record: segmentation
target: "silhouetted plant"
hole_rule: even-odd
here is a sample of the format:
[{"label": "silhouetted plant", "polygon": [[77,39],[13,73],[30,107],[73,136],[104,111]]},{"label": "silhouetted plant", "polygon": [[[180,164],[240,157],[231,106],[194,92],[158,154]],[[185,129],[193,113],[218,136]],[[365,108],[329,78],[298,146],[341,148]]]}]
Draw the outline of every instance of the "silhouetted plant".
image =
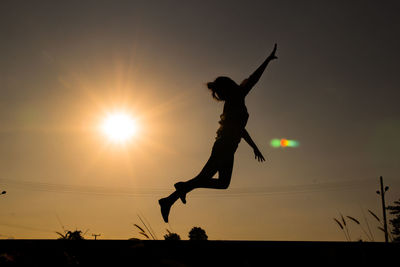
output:
[{"label": "silhouetted plant", "polygon": [[388,206],[387,208],[390,212],[391,215],[395,215],[393,219],[390,219],[390,224],[392,225],[392,229],[391,233],[393,236],[393,242],[400,242],[400,198],[398,201],[394,201],[394,203],[395,205]]},{"label": "silhouetted plant", "polygon": [[[153,232],[151,227],[149,223],[147,221],[147,224],[145,222],[139,215],[137,215],[140,220],[144,226],[147,230],[147,232],[140,226],[138,224],[134,224],[135,227],[139,229],[139,234],[140,234],[148,239],[157,240],[157,237],[154,232]],[[149,226],[147,226],[148,223]]]},{"label": "silhouetted plant", "polygon": [[168,233],[169,234],[164,235],[164,239],[167,240],[181,240],[180,236],[179,235],[179,234],[171,232],[167,229],[166,229]]},{"label": "silhouetted plant", "polygon": [[[363,232],[367,237],[369,241],[373,241],[373,237],[367,233],[363,226],[360,222],[360,221],[355,218],[351,216],[347,216],[348,220],[349,219],[358,225]],[[369,227],[368,223],[367,226],[368,227]],[[360,240],[362,240],[361,237]]]},{"label": "silhouetted plant", "polygon": [[60,219],[58,215],[57,214],[57,218],[63,230],[64,234],[60,232],[56,232],[60,237],[57,239],[70,240],[84,240],[84,238],[83,236],[88,232],[88,228],[82,235],[82,231],[78,230],[73,231],[67,230],[65,228]]},{"label": "silhouetted plant", "polygon": [[208,238],[207,234],[206,234],[205,230],[204,230],[200,227],[194,227],[190,230],[189,235],[189,239],[192,240],[207,240]]},{"label": "silhouetted plant", "polygon": [[341,215],[342,222],[339,221],[339,219],[333,218],[335,222],[336,222],[343,232],[347,241],[350,241],[351,239],[349,235],[348,228],[347,230],[347,225],[343,216],[343,215],[339,214]]},{"label": "silhouetted plant", "polygon": [[375,213],[368,209],[368,212],[380,223],[381,222],[380,219]]},{"label": "silhouetted plant", "polygon": [[[385,231],[383,227],[383,224],[379,217],[373,212],[370,210],[367,211],[380,223],[380,224],[381,225],[376,228],[378,229],[384,233],[385,233]],[[393,239],[390,233],[390,231],[388,228],[388,236],[390,241],[393,241]]]},{"label": "silhouetted plant", "polygon": [[59,232],[55,232],[60,236],[59,239],[66,240],[84,240],[84,238],[82,232],[83,231],[77,230],[73,231],[65,231],[65,233],[63,234]]},{"label": "silhouetted plant", "polygon": [[[350,235],[349,226],[347,223],[345,218],[358,225],[369,241],[374,241],[374,238],[367,219],[364,215],[364,218],[365,222],[368,232],[367,232],[359,220],[354,217],[350,216],[344,216],[340,213],[340,219],[334,218],[333,217],[334,220],[343,232],[347,241],[352,241],[352,239]],[[381,225],[376,227],[378,228],[377,229],[384,232],[383,224],[380,218],[372,211],[368,209],[369,214]],[[391,235],[389,233],[389,238],[392,242],[393,239]],[[357,240],[359,241],[363,241],[361,237]],[[400,205],[399,208],[400,210]]]},{"label": "silhouetted plant", "polygon": [[[371,234],[368,234],[359,220],[352,216],[346,216],[344,217],[340,212],[340,217],[341,221],[337,220],[339,219],[334,218],[334,220],[338,225],[344,233],[345,237],[347,241],[352,241],[351,238],[348,223],[347,225],[345,217],[352,222],[358,225],[363,232],[367,237],[369,241],[373,241],[373,239],[372,234],[369,228],[369,224],[366,222],[368,228]],[[363,241],[361,237],[356,241]]]},{"label": "silhouetted plant", "polygon": [[136,224],[134,224],[135,227],[139,229],[139,234],[140,234],[145,237],[145,238],[150,240],[151,239],[155,240],[153,236],[153,238],[150,238],[150,237],[143,228]]}]

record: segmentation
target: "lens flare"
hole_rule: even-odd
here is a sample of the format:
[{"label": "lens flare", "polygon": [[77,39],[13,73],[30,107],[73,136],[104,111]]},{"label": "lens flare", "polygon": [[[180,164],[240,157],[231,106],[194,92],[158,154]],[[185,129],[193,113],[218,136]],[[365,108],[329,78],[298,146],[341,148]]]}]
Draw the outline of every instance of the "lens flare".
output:
[{"label": "lens flare", "polygon": [[280,147],[297,147],[299,146],[299,142],[295,140],[291,140],[283,138],[281,139],[275,139],[277,138],[273,139],[270,142],[271,147],[277,148]]},{"label": "lens flare", "polygon": [[279,139],[272,139],[270,143],[271,146],[275,148],[280,147],[280,143],[281,143]]}]

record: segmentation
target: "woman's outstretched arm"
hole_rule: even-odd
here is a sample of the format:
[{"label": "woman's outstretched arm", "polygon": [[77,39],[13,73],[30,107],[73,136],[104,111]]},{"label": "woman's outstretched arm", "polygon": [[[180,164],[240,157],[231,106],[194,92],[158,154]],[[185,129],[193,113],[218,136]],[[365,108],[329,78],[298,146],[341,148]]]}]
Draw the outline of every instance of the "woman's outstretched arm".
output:
[{"label": "woman's outstretched arm", "polygon": [[246,129],[244,129],[243,132],[242,136],[245,141],[252,147],[255,155],[255,159],[256,159],[260,162],[265,161],[265,159],[264,157],[252,139]]},{"label": "woman's outstretched arm", "polygon": [[274,47],[273,51],[271,53],[261,65],[257,68],[255,72],[242,82],[240,86],[243,88],[245,97],[258,81],[262,75],[267,66],[269,62],[277,58],[275,54],[277,49],[277,44],[275,44]]}]

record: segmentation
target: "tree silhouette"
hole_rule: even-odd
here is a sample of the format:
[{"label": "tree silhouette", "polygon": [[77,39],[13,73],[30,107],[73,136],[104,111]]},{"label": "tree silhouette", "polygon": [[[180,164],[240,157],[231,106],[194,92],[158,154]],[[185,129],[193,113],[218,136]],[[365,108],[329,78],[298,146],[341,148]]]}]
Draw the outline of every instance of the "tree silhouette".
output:
[{"label": "tree silhouette", "polygon": [[393,236],[393,242],[400,242],[400,198],[398,201],[394,201],[394,204],[396,204],[392,206],[388,206],[387,208],[390,212],[390,214],[394,215],[394,218],[390,220],[390,224],[392,225],[392,230],[391,232]]},{"label": "tree silhouette", "polygon": [[208,238],[207,234],[206,234],[205,230],[204,230],[200,227],[194,227],[190,230],[189,235],[189,239],[192,240],[207,240]]}]

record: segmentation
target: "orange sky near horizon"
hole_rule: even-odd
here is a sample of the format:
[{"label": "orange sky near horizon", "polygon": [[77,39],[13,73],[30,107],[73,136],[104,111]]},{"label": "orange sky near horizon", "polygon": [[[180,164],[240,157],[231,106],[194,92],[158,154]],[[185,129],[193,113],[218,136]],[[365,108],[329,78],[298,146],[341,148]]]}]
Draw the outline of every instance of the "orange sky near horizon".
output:
[{"label": "orange sky near horizon", "polygon": [[[333,220],[340,213],[358,218],[363,223],[364,214],[373,230],[374,240],[382,242],[383,238],[367,208],[381,216],[380,198],[376,194],[381,174],[389,188],[386,199],[388,206],[400,197],[399,156],[400,113],[397,103],[399,79],[397,73],[399,40],[394,37],[400,26],[393,3],[377,7],[372,1],[362,7],[351,4],[323,4],[311,1],[286,8],[282,3],[255,1],[253,7],[239,1],[213,3],[213,8],[205,3],[157,2],[74,2],[55,5],[50,2],[17,4],[10,1],[0,13],[4,41],[0,46],[0,93],[0,189],[8,192],[0,197],[0,238],[57,238],[56,231],[80,229],[87,232],[85,237],[101,233],[101,239],[126,239],[140,236],[133,224],[141,224],[138,215],[146,218],[160,240],[168,229],[187,239],[192,226],[202,226],[211,240],[293,240],[344,241],[344,236]],[[274,42],[278,42],[277,60],[271,63],[246,101],[250,115],[247,129],[267,159],[265,163],[256,162],[250,147],[242,140],[236,153],[231,186],[226,190],[196,190],[188,195],[188,204],[177,203],[171,211],[169,224],[163,223],[157,200],[173,191],[173,183],[196,176],[209,158],[223,104],[213,100],[204,84],[220,75],[227,75],[240,82],[254,71],[270,52]],[[128,142],[120,144],[111,143],[98,128],[107,113],[124,110],[139,122],[140,131]],[[272,138],[297,139],[301,145],[296,148],[273,148],[268,144]],[[350,225],[352,239],[367,238],[358,226]]]}]

